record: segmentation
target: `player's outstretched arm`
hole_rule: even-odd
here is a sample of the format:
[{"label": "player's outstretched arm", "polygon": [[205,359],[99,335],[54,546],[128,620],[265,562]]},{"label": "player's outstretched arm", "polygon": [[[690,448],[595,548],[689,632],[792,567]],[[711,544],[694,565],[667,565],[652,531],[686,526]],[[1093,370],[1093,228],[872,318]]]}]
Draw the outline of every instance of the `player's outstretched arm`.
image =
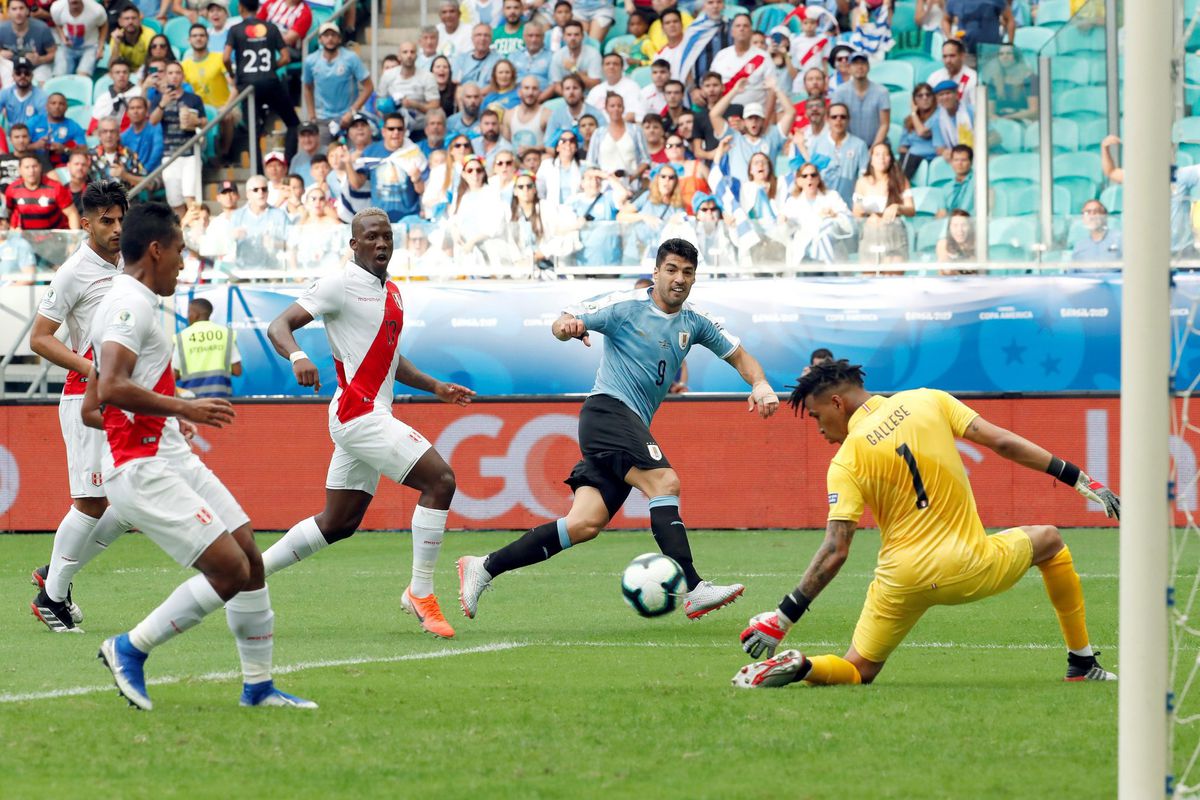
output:
[{"label": "player's outstretched arm", "polygon": [[475,393],[472,389],[457,384],[440,381],[421,371],[408,359],[401,354],[394,377],[396,380],[410,387],[432,393],[444,402],[461,406],[469,405]]},{"label": "player's outstretched arm", "polygon": [[101,404],[98,397],[97,382],[97,376],[93,365],[88,372],[87,382],[84,396],[81,406],[81,417],[85,426],[101,430],[104,428]]},{"label": "player's outstretched arm", "polygon": [[590,347],[590,341],[586,324],[582,320],[564,311],[559,319],[554,322],[552,328],[552,334],[562,342],[574,338],[580,339],[585,345]]},{"label": "player's outstretched arm", "polygon": [[744,651],[756,658],[764,652],[771,656],[791,628],[807,610],[810,604],[833,579],[846,561],[857,524],[848,520],[828,520],[825,538],[796,589],[784,597],[776,610],[761,613],[751,618],[747,627],[741,634],[740,638]]},{"label": "player's outstretched arm", "polygon": [[231,402],[222,398],[208,398],[188,399],[163,395],[140,386],[132,380],[132,372],[138,356],[120,344],[110,341],[104,343],[101,360],[105,365],[105,372],[101,374],[96,382],[96,398],[99,404],[112,405],[132,413],[159,416],[174,416],[194,422],[220,428],[232,422],[235,415]]},{"label": "player's outstretched arm", "polygon": [[986,447],[1002,457],[1031,469],[1048,474],[1073,488],[1083,497],[1102,506],[1108,517],[1119,519],[1120,511],[1120,498],[1102,483],[1095,481],[1077,466],[1052,455],[1049,451],[1017,434],[987,421],[977,416],[968,426],[962,437],[968,440]]},{"label": "player's outstretched arm", "polygon": [[294,303],[289,306],[269,325],[267,333],[274,348],[279,355],[290,360],[298,384],[302,386],[312,386],[315,392],[320,390],[319,372],[315,364],[299,346],[294,337],[294,331],[304,327],[313,320],[313,316],[298,304]]},{"label": "player's outstretched arm", "polygon": [[741,377],[753,389],[748,399],[748,411],[757,411],[763,419],[769,418],[778,410],[779,400],[767,381],[760,363],[743,347],[739,345],[726,359],[738,372]]}]

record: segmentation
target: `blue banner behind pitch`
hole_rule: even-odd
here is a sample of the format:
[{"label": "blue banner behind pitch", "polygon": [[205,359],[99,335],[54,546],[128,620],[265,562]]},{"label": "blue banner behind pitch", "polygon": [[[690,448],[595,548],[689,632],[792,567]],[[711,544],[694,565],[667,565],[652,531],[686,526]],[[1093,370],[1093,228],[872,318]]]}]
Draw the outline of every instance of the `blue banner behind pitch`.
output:
[{"label": "blue banner behind pitch", "polygon": [[[1120,281],[1112,276],[1025,276],[1003,277],[815,279],[763,279],[740,281],[698,281],[691,300],[721,321],[762,362],[774,387],[793,382],[815,347],[828,347],[837,355],[865,365],[872,388],[883,391],[926,386],[961,392],[1041,392],[1112,391],[1119,389]],[[462,383],[485,395],[584,393],[590,388],[604,337],[596,336],[590,349],[575,341],[562,343],[550,336],[550,325],[565,305],[605,292],[630,288],[632,281],[582,280],[522,284],[490,281],[400,284],[406,313],[401,349],[417,366],[438,377]],[[177,313],[184,314],[187,300],[193,293],[214,303],[214,320],[235,328],[245,369],[233,386],[238,395],[306,395],[294,382],[288,362],[275,354],[266,337],[266,325],[301,292],[299,285],[199,287],[177,295]],[[1186,334],[1200,298],[1200,276],[1176,275],[1172,297],[1178,386],[1184,386],[1200,373],[1200,347]],[[728,392],[746,389],[734,371],[702,348],[694,348],[687,359],[691,391]],[[319,321],[298,333],[299,343],[321,368],[322,394],[332,394],[335,378],[328,345]]]}]

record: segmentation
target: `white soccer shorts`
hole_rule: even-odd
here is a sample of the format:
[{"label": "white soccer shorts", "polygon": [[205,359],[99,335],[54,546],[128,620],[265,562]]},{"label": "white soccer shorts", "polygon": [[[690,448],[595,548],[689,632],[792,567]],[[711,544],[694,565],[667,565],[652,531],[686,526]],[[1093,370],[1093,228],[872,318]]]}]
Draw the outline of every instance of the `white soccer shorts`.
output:
[{"label": "white soccer shorts", "polygon": [[397,483],[402,483],[418,460],[432,447],[431,443],[414,429],[388,414],[371,413],[342,425],[331,427],[330,433],[335,445],[326,480],[326,488],[338,490],[359,490],[374,495],[381,475],[385,475]]},{"label": "white soccer shorts", "polygon": [[168,204],[174,208],[184,205],[186,199],[196,199],[198,172],[200,166],[195,155],[190,155],[178,159],[166,167],[162,173],[162,178]]},{"label": "white soccer shorts", "polygon": [[[228,513],[241,513],[240,508],[216,478],[205,468],[206,476],[186,467],[182,470],[163,458],[153,458],[127,465],[115,475],[108,476],[105,483],[110,502],[125,523],[140,530],[182,566],[191,566],[220,535],[230,529],[219,514],[218,505]],[[210,495],[211,499],[202,496],[200,489]],[[193,485],[192,480],[199,480],[199,487]]]},{"label": "white soccer shorts", "polygon": [[106,494],[102,479],[102,461],[105,444],[105,435],[103,431],[88,427],[83,423],[81,415],[82,395],[76,399],[61,398],[58,408],[61,429],[66,450],[70,494],[71,498],[103,498]]}]

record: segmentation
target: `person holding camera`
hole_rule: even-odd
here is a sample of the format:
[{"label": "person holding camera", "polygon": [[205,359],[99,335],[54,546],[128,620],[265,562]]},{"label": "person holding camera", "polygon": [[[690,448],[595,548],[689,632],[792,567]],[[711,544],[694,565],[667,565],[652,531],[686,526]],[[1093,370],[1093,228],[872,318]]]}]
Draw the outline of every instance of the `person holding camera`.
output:
[{"label": "person holding camera", "polygon": [[[168,158],[175,150],[188,141],[207,119],[203,101],[194,93],[184,88],[184,73],[181,64],[173,61],[165,65],[159,88],[151,88],[146,95],[151,108],[149,124],[161,126],[164,152]],[[195,153],[189,153],[168,164],[161,175],[169,204],[181,217],[185,209],[185,200],[196,198],[201,166]]]},{"label": "person holding camera", "polygon": [[619,209],[630,195],[620,177],[597,166],[593,165],[586,168],[583,175],[580,192],[571,199],[569,205],[578,220],[581,248],[576,256],[576,263],[581,266],[611,266],[619,263],[621,254],[621,238],[619,225],[615,222]]}]

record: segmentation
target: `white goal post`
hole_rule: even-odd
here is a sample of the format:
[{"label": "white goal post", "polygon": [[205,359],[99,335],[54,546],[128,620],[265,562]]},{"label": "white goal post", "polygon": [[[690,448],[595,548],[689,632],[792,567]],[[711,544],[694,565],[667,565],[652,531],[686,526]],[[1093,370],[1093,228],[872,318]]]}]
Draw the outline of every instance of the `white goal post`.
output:
[{"label": "white goal post", "polygon": [[1172,0],[1142,0],[1125,4],[1124,149],[1124,273],[1122,306],[1120,467],[1122,506],[1120,534],[1119,631],[1119,732],[1118,787],[1121,800],[1144,800],[1168,794],[1171,755],[1168,751],[1168,625],[1169,547],[1172,518],[1168,498],[1168,454],[1170,386],[1170,203],[1171,133],[1175,103],[1172,94],[1173,31],[1167,21],[1177,18]]}]

